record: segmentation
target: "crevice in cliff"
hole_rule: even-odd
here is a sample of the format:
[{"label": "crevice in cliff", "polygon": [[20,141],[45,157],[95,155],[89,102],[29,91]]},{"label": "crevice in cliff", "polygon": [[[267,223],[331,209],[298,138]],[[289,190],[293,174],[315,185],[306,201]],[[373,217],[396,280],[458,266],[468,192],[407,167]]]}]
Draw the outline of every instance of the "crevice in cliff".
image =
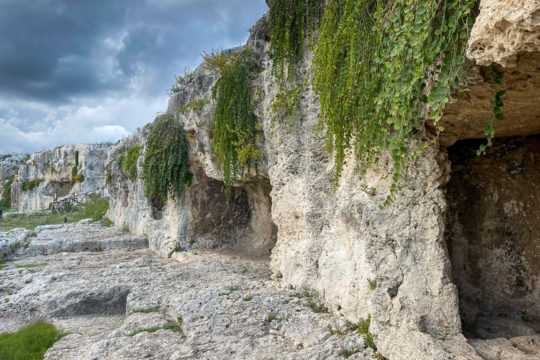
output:
[{"label": "crevice in cliff", "polygon": [[445,236],[452,265],[452,277],[458,288],[460,307],[464,333],[467,337],[484,339],[533,335],[540,331],[540,260],[540,182],[540,136],[498,138],[485,156],[476,156],[476,150],[485,140],[462,140],[447,149],[451,165],[451,178],[446,188],[448,204]]}]

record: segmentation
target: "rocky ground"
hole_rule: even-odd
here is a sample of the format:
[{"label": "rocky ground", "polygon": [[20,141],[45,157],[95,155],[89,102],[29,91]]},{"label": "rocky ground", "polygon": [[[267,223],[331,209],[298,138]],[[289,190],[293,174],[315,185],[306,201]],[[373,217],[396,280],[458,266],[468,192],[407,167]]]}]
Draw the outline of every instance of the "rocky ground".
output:
[{"label": "rocky ground", "polygon": [[267,260],[246,258],[233,254],[202,252],[175,252],[167,260],[154,255],[140,238],[122,234],[120,230],[82,222],[74,225],[39,227],[34,232],[14,231],[10,236],[20,243],[16,250],[4,232],[0,241],[16,252],[6,255],[9,259],[0,271],[0,332],[11,331],[30,321],[45,319],[53,323],[69,334],[56,343],[46,354],[46,359],[337,359],[354,352],[349,359],[373,359],[375,354],[372,348],[365,348],[363,337],[349,328],[347,323],[338,316],[323,311],[316,298],[304,292],[279,289],[275,281],[271,280]]}]

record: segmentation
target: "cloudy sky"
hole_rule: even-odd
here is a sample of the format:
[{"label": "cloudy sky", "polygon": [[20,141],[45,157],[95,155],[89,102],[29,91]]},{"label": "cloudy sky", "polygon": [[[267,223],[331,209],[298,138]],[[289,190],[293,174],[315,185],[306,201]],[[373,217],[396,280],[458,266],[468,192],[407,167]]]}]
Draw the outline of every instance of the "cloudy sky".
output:
[{"label": "cloudy sky", "polygon": [[247,40],[248,30],[267,10],[264,0],[0,0],[0,153],[33,152],[68,143],[90,143],[115,141],[151,121],[157,112],[166,110],[169,89],[173,83],[175,74],[183,74],[185,69],[193,69],[201,62],[200,53],[205,50],[238,46]]}]

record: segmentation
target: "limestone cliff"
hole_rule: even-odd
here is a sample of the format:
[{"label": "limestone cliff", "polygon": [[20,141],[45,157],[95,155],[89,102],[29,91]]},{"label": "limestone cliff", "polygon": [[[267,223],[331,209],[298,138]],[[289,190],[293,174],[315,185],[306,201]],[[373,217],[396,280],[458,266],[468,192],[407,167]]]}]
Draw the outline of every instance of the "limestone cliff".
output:
[{"label": "limestone cliff", "polygon": [[[470,63],[463,80],[462,89],[441,120],[447,130],[409,165],[403,179],[403,188],[393,204],[380,210],[391,182],[387,176],[392,166],[388,156],[362,178],[356,173],[354,159],[350,158],[337,186],[330,186],[334,173],[332,154],[327,154],[318,133],[319,102],[311,87],[304,88],[294,124],[276,123],[270,106],[280,87],[272,74],[266,16],[253,27],[246,46],[252,49],[254,57],[263,70],[255,81],[259,99],[254,111],[265,135],[257,145],[264,157],[258,178],[235,184],[229,203],[223,191],[224,178],[212,152],[214,102],[185,111],[186,106],[195,100],[210,100],[217,73],[200,66],[181,89],[170,98],[167,112],[180,122],[188,135],[190,172],[194,175],[192,183],[178,198],[170,196],[165,205],[148,202],[141,176],[142,155],[138,160],[139,177],[131,181],[124,173],[117,159],[133,145],[144,145],[149,132],[147,128],[111,147],[87,146],[68,147],[33,155],[19,170],[13,193],[12,207],[22,210],[46,207],[55,193],[67,194],[105,185],[111,204],[108,216],[119,225],[127,225],[133,233],[148,236],[151,249],[162,255],[176,257],[175,249],[230,249],[246,255],[270,256],[273,275],[282,285],[315,290],[331,311],[340,313],[354,322],[371,316],[376,342],[383,355],[390,359],[499,359],[495,349],[514,351],[508,358],[529,359],[528,347],[538,344],[540,310],[537,303],[540,286],[538,215],[538,181],[540,158],[537,138],[509,139],[505,137],[540,134],[540,40],[540,4],[533,0],[481,0],[479,14],[473,28],[467,53]],[[506,120],[497,125],[497,144],[481,159],[469,150],[478,146],[490,110],[491,88],[486,66],[494,63],[502,67]],[[79,152],[80,172],[86,180],[71,184],[75,150]],[[20,183],[37,178],[45,180],[35,189],[23,194]],[[300,75],[308,72],[312,56],[308,53],[298,65]],[[432,140],[429,127],[413,141]],[[499,338],[497,344],[486,342],[489,338]],[[484,339],[467,341],[466,337]]]}]

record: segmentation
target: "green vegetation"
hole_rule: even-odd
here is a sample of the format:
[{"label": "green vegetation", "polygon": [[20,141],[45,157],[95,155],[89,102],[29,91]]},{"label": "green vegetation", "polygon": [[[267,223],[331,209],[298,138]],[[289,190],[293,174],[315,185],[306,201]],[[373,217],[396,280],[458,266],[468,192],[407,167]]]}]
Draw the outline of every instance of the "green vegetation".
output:
[{"label": "green vegetation", "polygon": [[78,172],[79,168],[79,152],[77,151],[76,150],[74,155],[75,159],[75,164],[72,169],[72,173],[71,182],[73,184],[77,182],[83,182],[85,179],[85,177],[81,174]]},{"label": "green vegetation", "polygon": [[103,220],[104,215],[108,209],[109,205],[108,201],[98,196],[94,195],[89,198],[88,202],[73,209],[73,211],[69,214],[53,214],[49,212],[38,212],[27,214],[16,214],[7,216],[0,220],[0,231],[7,231],[19,227],[30,229],[34,229],[36,226],[54,224],[59,224],[64,223],[64,219],[66,216],[68,222],[76,222],[83,219],[91,218],[95,221]]},{"label": "green vegetation", "polygon": [[267,317],[267,322],[271,322],[276,319],[278,318],[273,314],[269,314]]},{"label": "green vegetation", "polygon": [[163,329],[163,327],[157,326],[156,327],[146,328],[140,329],[135,331],[128,335],[132,337],[138,334],[143,332],[152,333],[157,331]]},{"label": "green vegetation", "polygon": [[1,270],[9,266],[9,265],[4,263],[0,263],[0,270]]},{"label": "green vegetation", "polygon": [[354,347],[346,348],[347,347],[342,347],[340,351],[340,355],[344,357],[344,358],[348,358],[354,354],[358,352],[358,349]]},{"label": "green vegetation", "polygon": [[287,67],[287,76],[290,80],[294,74],[295,64],[303,58],[306,39],[312,33],[316,30],[323,15],[324,11],[324,0],[273,0],[269,3],[270,9],[269,21],[271,44],[271,50],[273,61],[273,73],[280,79],[285,78],[285,70]]},{"label": "green vegetation", "polygon": [[135,145],[130,148],[124,153],[121,156],[121,160],[119,157],[119,165],[122,169],[124,173],[128,178],[128,179],[132,181],[136,180],[137,176],[137,162],[143,147],[142,145]]},{"label": "green vegetation", "polygon": [[30,191],[38,187],[42,180],[43,179],[37,178],[32,180],[22,182],[21,185],[21,191],[24,192]]},{"label": "green vegetation", "polygon": [[362,175],[371,165],[378,162],[384,149],[388,149],[392,155],[394,167],[392,177],[393,183],[384,205],[391,203],[400,187],[399,182],[405,167],[426,144],[411,147],[407,140],[418,131],[426,119],[423,112],[426,107],[430,108],[429,118],[439,132],[445,130],[438,125],[443,110],[463,73],[464,52],[473,18],[472,10],[477,0],[459,0],[450,2],[443,0],[398,0],[389,2],[374,0],[333,0],[328,2],[319,31],[319,40],[314,60],[314,86],[321,102],[321,125],[326,131],[327,148],[335,151],[335,181],[339,178],[344,166],[347,154],[352,153],[358,162],[358,169]]},{"label": "green vegetation", "polygon": [[209,104],[212,102],[208,99],[198,99],[200,100],[195,100],[181,107],[180,107],[178,111],[182,114],[186,114],[188,110],[189,110],[195,113],[199,113],[204,107],[204,106]]},{"label": "green vegetation", "polygon": [[188,171],[187,159],[188,161],[187,143],[184,131],[182,125],[177,122],[173,116],[169,114],[165,114],[156,120],[151,129],[146,145],[145,157],[143,163],[143,172],[142,176],[145,182],[146,190],[146,194],[149,199],[161,198],[165,202],[170,191],[175,196],[180,194],[185,185],[190,184],[192,176]]},{"label": "green vegetation", "polygon": [[43,267],[47,265],[46,263],[37,263],[33,264],[29,264],[17,265],[16,267],[19,269],[31,269],[41,267]]},{"label": "green vegetation", "polygon": [[182,252],[187,251],[186,249],[180,246],[178,246],[173,249],[173,250],[169,252],[168,257],[169,258],[171,258],[174,253],[178,252]]},{"label": "green vegetation", "polygon": [[357,332],[364,335],[368,333],[371,321],[371,316],[369,315],[367,319],[360,321],[357,328]]},{"label": "green vegetation", "polygon": [[122,233],[124,234],[128,234],[130,233],[130,229],[129,226],[125,225],[122,229]]},{"label": "green vegetation", "polygon": [[0,210],[4,211],[10,209],[11,205],[11,190],[12,184],[14,180],[14,177],[7,180],[2,184],[3,190],[3,194],[1,199],[0,200]]},{"label": "green vegetation", "polygon": [[371,322],[371,315],[369,315],[367,319],[363,320],[358,323],[357,332],[358,333],[364,336],[364,345],[373,349],[376,353],[376,358],[381,360],[386,359],[379,353],[377,353],[377,347],[374,341],[374,336],[371,332],[370,334],[369,330]]},{"label": "green vegetation", "polygon": [[306,289],[302,290],[304,291],[297,292],[289,296],[294,297],[296,297],[300,299],[306,299],[306,305],[311,308],[313,312],[318,313],[328,312],[328,310],[322,303],[318,301],[317,297]]},{"label": "green vegetation", "polygon": [[252,52],[248,49],[238,53],[225,53],[216,49],[210,54],[202,53],[205,61],[205,66],[218,72],[221,76],[217,81],[213,90],[213,97],[217,102],[214,117],[214,133],[212,144],[217,163],[223,170],[227,194],[229,194],[232,183],[236,181],[238,176],[242,178],[250,178],[252,168],[258,176],[258,162],[262,159],[262,155],[255,145],[260,139],[260,127],[253,113],[253,91],[251,83],[259,70],[250,59]]},{"label": "green vegetation", "polygon": [[170,90],[170,94],[172,94],[180,92],[183,87],[190,78],[192,77],[193,73],[186,69],[184,73],[184,75],[175,75],[175,82],[172,86]]},{"label": "green vegetation", "polygon": [[181,334],[181,336],[185,338],[186,337],[181,327],[183,321],[182,317],[178,317],[176,322],[170,322],[163,326],[158,326],[149,328],[145,328],[137,330],[128,335],[132,337],[138,334],[143,332],[152,333],[162,329],[166,330],[170,330]]},{"label": "green vegetation", "polygon": [[370,290],[374,291],[377,287],[377,279],[367,279],[367,282],[368,280]]},{"label": "green vegetation", "polygon": [[137,309],[132,312],[134,313],[149,313],[162,312],[162,310],[158,307],[149,307],[151,308],[141,309]]},{"label": "green vegetation", "polygon": [[249,295],[245,297],[244,298],[243,300],[247,302],[252,300],[253,299],[253,295]]},{"label": "green vegetation", "polygon": [[487,144],[485,145],[482,144],[477,151],[478,156],[485,154],[486,149],[492,146],[494,135],[495,137],[494,119],[500,120],[504,120],[505,118],[502,112],[502,107],[504,106],[504,102],[502,101],[502,97],[506,92],[506,90],[502,90],[501,87],[503,74],[501,70],[500,72],[494,64],[490,68],[489,73],[491,80],[491,87],[494,94],[494,99],[490,102],[493,108],[493,112],[494,116],[488,119],[488,123],[484,130],[484,134],[487,138]]},{"label": "green vegetation", "polygon": [[41,321],[26,326],[13,333],[8,333],[0,334],[0,359],[4,360],[39,360],[43,359],[45,352],[58,340],[64,335],[54,325]]},{"label": "green vegetation", "polygon": [[236,291],[240,290],[240,287],[236,286],[233,286],[229,287],[227,292],[222,292],[217,295],[219,296],[227,296],[231,294]]}]

